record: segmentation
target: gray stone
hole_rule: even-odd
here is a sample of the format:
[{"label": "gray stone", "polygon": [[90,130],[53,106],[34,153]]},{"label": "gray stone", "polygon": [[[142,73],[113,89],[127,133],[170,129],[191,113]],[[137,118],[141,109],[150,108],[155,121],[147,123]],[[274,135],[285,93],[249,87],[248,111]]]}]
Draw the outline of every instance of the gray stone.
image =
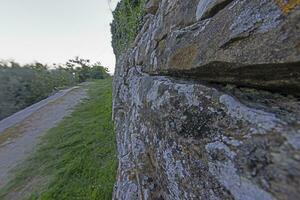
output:
[{"label": "gray stone", "polygon": [[[276,99],[267,99],[275,110],[261,109],[266,105],[252,101],[248,103],[244,102],[243,96],[235,97],[218,89],[191,81],[174,79],[163,76],[150,76],[142,72],[140,67],[136,66],[128,69],[126,77],[122,78],[119,73],[115,75],[114,118],[117,132],[120,162],[115,199],[139,199],[143,197],[147,199],[277,199],[297,199],[299,191],[300,165],[300,152],[295,141],[290,135],[299,135],[300,120],[292,117],[295,113],[299,117],[300,106],[298,102],[279,95]],[[280,108],[283,102],[296,105],[294,112],[284,113]]]},{"label": "gray stone", "polygon": [[160,0],[157,9],[146,16],[144,25],[130,49],[118,58],[114,78],[113,111],[119,156],[119,165],[116,186],[114,192],[114,200],[157,199],[175,200],[188,199],[231,200],[256,200],[286,199],[297,200],[300,192],[300,101],[296,96],[300,94],[300,57],[299,53],[300,29],[299,25],[300,15],[299,1],[237,0],[230,1],[214,0],[210,1],[202,0]]},{"label": "gray stone", "polygon": [[196,18],[198,20],[200,20],[211,17],[215,14],[217,14],[214,12],[219,12],[217,11],[223,8],[227,5],[233,1],[231,0],[200,0],[197,7]]},{"label": "gray stone", "polygon": [[[139,47],[136,53],[136,64],[145,66],[142,70],[147,73],[155,75],[160,74],[191,77],[211,82],[230,83],[237,85],[266,89],[279,92],[300,95],[300,30],[299,26],[300,16],[300,7],[296,6],[286,13],[284,8],[294,3],[276,3],[282,1],[256,0],[252,1],[200,0],[181,1],[175,0],[173,1],[161,1],[160,7],[157,14],[153,18],[148,18],[147,29],[142,32],[143,39],[137,40],[135,45]],[[210,16],[204,20],[198,20],[204,16]]]},{"label": "gray stone", "polygon": [[159,5],[159,1],[161,0],[148,0],[146,4],[145,5],[145,9],[146,13],[155,14],[158,9]]}]

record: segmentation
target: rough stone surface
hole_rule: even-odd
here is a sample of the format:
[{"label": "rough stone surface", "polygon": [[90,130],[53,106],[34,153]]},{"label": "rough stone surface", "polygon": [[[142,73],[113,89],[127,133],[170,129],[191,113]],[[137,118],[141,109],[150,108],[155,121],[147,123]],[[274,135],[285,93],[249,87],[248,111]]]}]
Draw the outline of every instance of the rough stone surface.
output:
[{"label": "rough stone surface", "polygon": [[216,14],[220,9],[225,7],[228,4],[232,2],[232,0],[200,0],[197,7],[196,18],[198,20],[202,20],[206,18],[208,18]]},{"label": "rough stone surface", "polygon": [[248,200],[298,200],[300,191],[300,102],[297,96],[300,90],[299,74],[300,52],[299,46],[300,32],[299,26],[300,14],[299,1],[235,0],[230,1],[214,0],[210,1],[202,0],[160,0],[157,12],[145,16],[145,23],[131,48],[118,59],[114,80],[114,96],[113,109],[119,156],[119,167],[113,199],[123,200],[146,199],[164,199],[168,200],[195,199],[221,200],[225,199]]},{"label": "rough stone surface", "polygon": [[159,1],[161,0],[148,0],[146,4],[145,5],[145,9],[146,13],[155,14],[158,9],[159,5]]},{"label": "rough stone surface", "polygon": [[[191,0],[187,1],[177,0],[165,0],[160,3],[158,12],[154,15],[148,15],[143,31],[137,39],[133,52],[134,56],[131,65],[143,65],[143,72],[155,75],[159,74],[194,77],[203,80],[222,83],[229,83],[295,94],[300,95],[300,24],[300,6],[296,6],[286,14],[285,9],[290,4],[285,1],[256,0],[252,1],[244,0],[200,0]],[[291,6],[297,3],[300,4],[300,0],[294,0]],[[204,20],[196,20],[204,18]]]}]

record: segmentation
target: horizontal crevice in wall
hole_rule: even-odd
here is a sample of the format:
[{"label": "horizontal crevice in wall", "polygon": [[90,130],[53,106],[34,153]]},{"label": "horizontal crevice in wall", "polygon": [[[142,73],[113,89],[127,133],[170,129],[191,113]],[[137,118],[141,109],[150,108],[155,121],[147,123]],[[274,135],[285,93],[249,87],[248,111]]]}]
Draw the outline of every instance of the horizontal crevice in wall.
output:
[{"label": "horizontal crevice in wall", "polygon": [[236,63],[218,62],[211,62],[211,63],[188,70],[176,70],[172,69],[153,73],[150,72],[150,75],[158,75],[167,76],[189,80],[205,81],[204,82],[222,85],[230,84],[235,85],[239,87],[246,87],[258,89],[265,90],[272,92],[280,93],[284,95],[292,95],[296,97],[300,97],[300,62],[286,63],[271,63],[251,65],[245,65]]}]

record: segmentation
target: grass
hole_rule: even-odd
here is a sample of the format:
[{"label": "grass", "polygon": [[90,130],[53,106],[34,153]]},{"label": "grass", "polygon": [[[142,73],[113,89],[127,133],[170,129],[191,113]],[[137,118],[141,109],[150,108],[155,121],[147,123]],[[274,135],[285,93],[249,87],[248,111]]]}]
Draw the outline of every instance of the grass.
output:
[{"label": "grass", "polygon": [[99,200],[111,199],[116,172],[117,164],[115,138],[111,119],[112,95],[111,79],[107,79],[91,83],[88,87],[89,99],[80,104],[70,116],[66,118],[56,127],[50,130],[43,138],[36,152],[16,170],[14,179],[0,191],[0,199],[18,199],[18,194],[22,199],[61,200],[72,200],[76,199],[85,200],[91,200],[95,199]]}]

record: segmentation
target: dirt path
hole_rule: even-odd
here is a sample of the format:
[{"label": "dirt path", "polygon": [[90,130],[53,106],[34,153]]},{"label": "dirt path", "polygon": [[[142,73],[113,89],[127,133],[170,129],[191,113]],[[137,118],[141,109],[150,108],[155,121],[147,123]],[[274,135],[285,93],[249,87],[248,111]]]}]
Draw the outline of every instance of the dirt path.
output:
[{"label": "dirt path", "polygon": [[60,91],[54,95],[19,112],[1,121],[0,122],[0,188],[6,184],[11,177],[10,170],[26,159],[34,150],[41,136],[48,130],[53,127],[65,117],[71,113],[73,108],[85,98],[87,97],[85,87],[82,85],[69,89]]}]

